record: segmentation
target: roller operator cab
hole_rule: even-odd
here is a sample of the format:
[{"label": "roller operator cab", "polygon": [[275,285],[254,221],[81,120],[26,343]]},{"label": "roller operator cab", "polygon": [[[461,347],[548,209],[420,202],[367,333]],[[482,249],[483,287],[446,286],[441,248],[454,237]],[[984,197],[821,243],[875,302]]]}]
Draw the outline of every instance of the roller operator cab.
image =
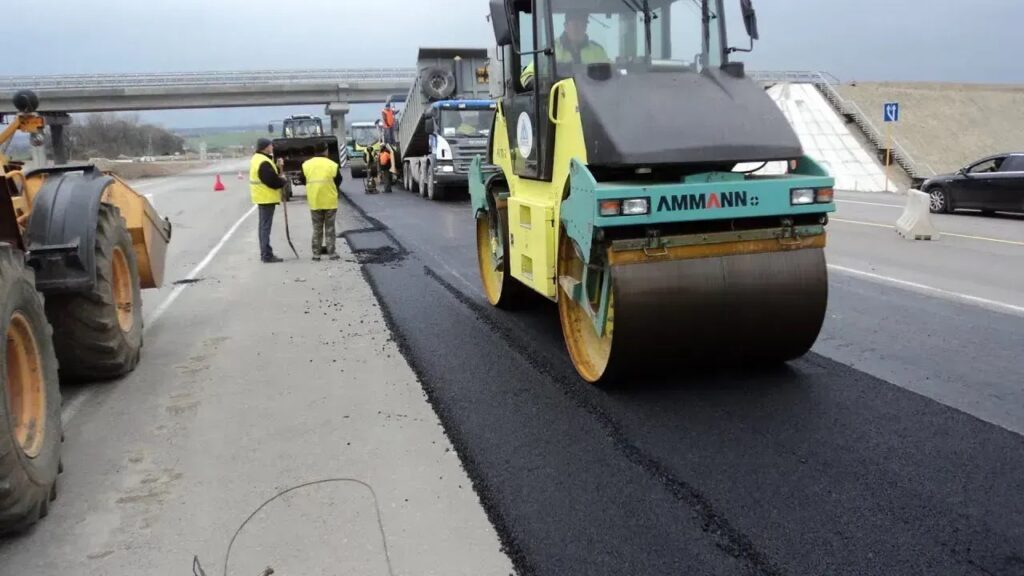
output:
[{"label": "roller operator cab", "polygon": [[367,168],[366,151],[380,141],[380,131],[374,122],[355,122],[349,128],[349,135],[347,139],[348,157],[348,164],[354,178],[361,178],[365,176]]},{"label": "roller operator cab", "polygon": [[[557,302],[568,354],[581,377],[591,382],[625,379],[649,368],[681,370],[697,361],[705,363],[781,362],[803,355],[817,339],[827,303],[827,277],[824,253],[828,212],[833,212],[832,178],[804,152],[781,111],[731,56],[751,50],[758,35],[756,13],[748,0],[728,7],[741,14],[749,37],[741,47],[729,47],[725,0],[491,0],[491,11],[503,84],[487,156],[474,159],[469,186],[476,218],[479,267],[487,299],[498,307],[514,307],[529,289]],[[782,176],[756,175],[757,167],[770,162],[784,162],[789,170]],[[498,174],[480,170],[485,161],[499,166]]]}]

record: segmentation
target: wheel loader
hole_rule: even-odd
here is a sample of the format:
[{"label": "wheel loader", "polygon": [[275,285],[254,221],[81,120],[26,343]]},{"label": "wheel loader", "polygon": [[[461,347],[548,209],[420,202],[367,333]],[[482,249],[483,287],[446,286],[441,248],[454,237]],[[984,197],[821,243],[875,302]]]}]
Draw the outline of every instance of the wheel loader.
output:
[{"label": "wheel loader", "polygon": [[[756,12],[749,0],[727,7],[726,0],[490,0],[490,10],[504,83],[486,158],[475,158],[469,185],[476,222],[479,271],[487,300],[499,308],[516,308],[531,291],[556,302],[568,355],[581,378],[592,383],[620,382],[647,369],[680,373],[698,364],[778,363],[807,353],[820,331],[827,303],[826,224],[833,209],[833,178],[803,151],[784,115],[733,56],[751,51],[758,36]],[[749,46],[732,47],[727,39],[727,8],[739,10],[749,37]],[[784,168],[782,176],[759,175],[769,162]],[[499,174],[481,172],[484,161],[500,166]]]},{"label": "wheel loader", "polygon": [[0,135],[0,166],[3,176],[0,197],[0,330],[7,335],[0,390],[0,534],[22,531],[46,515],[55,496],[62,438],[61,399],[58,380],[106,380],[131,372],[138,363],[143,342],[141,289],[162,285],[166,248],[171,236],[170,222],[161,220],[149,202],[116,176],[105,174],[90,165],[61,166],[28,171],[2,154],[18,131],[28,134],[33,145],[43,145],[45,118],[35,113],[39,103],[35,94],[23,90],[14,97],[18,112]]}]

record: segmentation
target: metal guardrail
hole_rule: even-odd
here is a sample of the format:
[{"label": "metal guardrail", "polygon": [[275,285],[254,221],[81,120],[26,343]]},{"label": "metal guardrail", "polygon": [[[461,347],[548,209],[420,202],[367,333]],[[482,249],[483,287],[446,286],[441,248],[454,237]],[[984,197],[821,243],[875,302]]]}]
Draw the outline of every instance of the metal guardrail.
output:
[{"label": "metal guardrail", "polygon": [[289,82],[321,82],[338,83],[368,81],[391,81],[410,82],[415,79],[417,72],[416,68],[354,68],[350,69],[266,70],[238,72],[197,72],[154,74],[112,74],[45,76],[12,76],[0,77],[0,91],[13,91],[23,89],[31,89],[36,91],[141,87],[191,87],[237,85],[253,85]]}]

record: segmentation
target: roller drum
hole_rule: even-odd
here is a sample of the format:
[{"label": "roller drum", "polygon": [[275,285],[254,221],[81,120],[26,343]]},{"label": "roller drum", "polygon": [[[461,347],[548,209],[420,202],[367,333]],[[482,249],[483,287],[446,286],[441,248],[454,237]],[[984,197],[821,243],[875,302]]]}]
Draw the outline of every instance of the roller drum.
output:
[{"label": "roller drum", "polygon": [[718,363],[781,362],[799,357],[810,349],[820,332],[827,306],[827,271],[823,248],[617,265],[612,267],[614,298],[614,326],[609,373],[622,374],[665,365],[679,367],[681,362]]}]

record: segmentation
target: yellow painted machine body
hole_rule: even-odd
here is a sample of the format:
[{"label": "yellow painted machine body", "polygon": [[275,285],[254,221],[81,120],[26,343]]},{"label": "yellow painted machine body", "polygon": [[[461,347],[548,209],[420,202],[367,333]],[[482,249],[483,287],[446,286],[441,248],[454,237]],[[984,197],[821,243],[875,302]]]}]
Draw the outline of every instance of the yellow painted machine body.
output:
[{"label": "yellow painted machine body", "polygon": [[[125,181],[113,174],[107,173],[111,181],[105,188],[100,199],[102,203],[110,204],[118,208],[131,237],[138,266],[141,288],[156,288],[162,286],[168,244],[171,236],[171,224],[166,220],[161,218],[146,197],[133,190]],[[48,178],[64,176],[45,172],[24,172],[20,163],[12,163],[0,153],[0,166],[3,170],[3,183],[11,204],[11,210],[1,210],[0,219],[5,235],[0,240],[8,241],[24,249],[26,231],[36,197]],[[17,114],[8,127],[0,133],[0,145],[8,141],[19,131],[34,135],[41,134],[45,124],[42,117],[29,113]],[[21,238],[13,238],[15,224]],[[88,165],[81,169],[92,169]]]},{"label": "yellow painted machine body", "polygon": [[514,168],[518,151],[510,148],[505,110],[499,104],[492,141],[492,160],[501,170],[509,186],[508,215],[510,242],[510,272],[512,276],[535,291],[552,300],[557,300],[556,263],[557,242],[561,227],[560,212],[561,202],[570,178],[570,166],[573,159],[586,164],[587,154],[575,87],[573,81],[562,81],[552,89],[552,99],[558,98],[558,109],[564,111],[555,123],[554,154],[551,182],[518,177]]}]

